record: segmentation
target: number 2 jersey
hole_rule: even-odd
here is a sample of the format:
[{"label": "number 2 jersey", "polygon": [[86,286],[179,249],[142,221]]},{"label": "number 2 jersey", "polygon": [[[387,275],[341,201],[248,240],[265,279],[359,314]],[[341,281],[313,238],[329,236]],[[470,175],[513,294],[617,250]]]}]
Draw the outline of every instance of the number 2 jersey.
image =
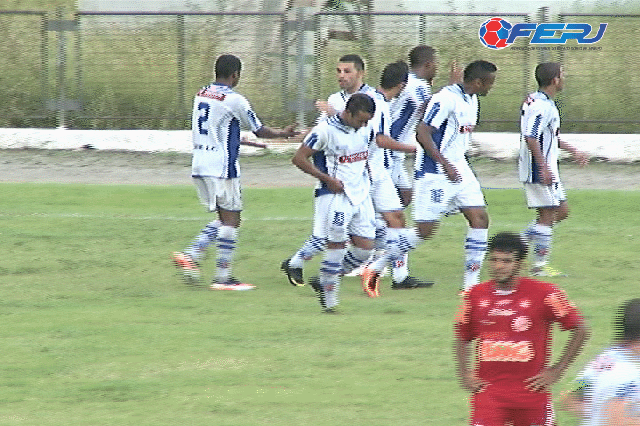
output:
[{"label": "number 2 jersey", "polygon": [[199,177],[236,178],[240,176],[239,162],[240,132],[241,128],[245,128],[255,132],[261,128],[262,124],[252,109],[247,99],[226,85],[214,83],[203,88],[195,97],[192,118],[192,137],[193,143],[192,176]]},{"label": "number 2 jersey", "polygon": [[516,404],[528,402],[532,403],[544,401],[546,393],[526,391],[524,380],[536,375],[546,366],[550,359],[551,325],[557,322],[563,330],[575,329],[583,322],[582,317],[573,304],[568,301],[564,292],[552,284],[520,276],[516,289],[507,292],[496,289],[493,280],[479,284],[468,291],[456,319],[455,329],[457,338],[463,341],[477,340],[476,352],[478,363],[478,374],[481,379],[491,384],[485,391],[498,393],[503,398]]}]

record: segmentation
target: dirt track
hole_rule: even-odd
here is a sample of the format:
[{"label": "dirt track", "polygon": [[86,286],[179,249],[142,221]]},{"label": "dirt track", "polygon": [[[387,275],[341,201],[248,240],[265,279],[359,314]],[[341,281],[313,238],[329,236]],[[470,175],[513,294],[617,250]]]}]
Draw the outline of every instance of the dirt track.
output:
[{"label": "dirt track", "polygon": [[[154,153],[88,150],[75,151],[59,150],[13,149],[0,151],[0,182],[57,182],[62,183],[191,185],[190,174],[190,155],[174,153]],[[584,168],[580,168],[568,162],[560,167],[564,186],[569,189],[607,189],[640,190],[640,164],[623,164],[593,163]],[[264,187],[313,186],[315,180],[296,169],[290,162],[290,155],[267,154],[263,156],[250,156],[241,158],[242,183],[246,187]],[[474,158],[472,165],[484,187],[497,188],[519,188],[514,161],[505,162]]]}]

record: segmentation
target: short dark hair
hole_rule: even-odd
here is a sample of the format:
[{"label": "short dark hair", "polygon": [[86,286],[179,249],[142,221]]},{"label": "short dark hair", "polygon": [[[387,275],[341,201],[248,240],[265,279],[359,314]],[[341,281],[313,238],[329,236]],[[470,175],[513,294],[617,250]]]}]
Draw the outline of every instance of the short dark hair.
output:
[{"label": "short dark hair", "polygon": [[528,253],[528,246],[519,234],[511,232],[499,232],[489,239],[488,246],[488,252],[497,251],[507,253],[515,253],[517,261],[525,259]]},{"label": "short dark hair", "polygon": [[215,68],[215,72],[216,78],[229,78],[233,73],[237,71],[239,73],[241,70],[241,62],[239,58],[233,55],[225,54],[218,57],[216,61]]},{"label": "short dark hair", "polygon": [[381,75],[380,86],[384,89],[390,89],[396,86],[401,83],[406,83],[408,80],[408,65],[403,61],[399,61],[386,65]]},{"label": "short dark hair", "polygon": [[340,56],[339,62],[349,63],[353,63],[355,67],[358,71],[362,71],[366,68],[364,62],[360,56],[356,54],[348,54],[341,57]]},{"label": "short dark hair", "polygon": [[348,100],[346,104],[345,110],[353,115],[360,111],[368,113],[372,115],[375,113],[376,108],[374,100],[368,95],[363,93],[354,93]]},{"label": "short dark hair", "polygon": [[538,64],[535,70],[535,78],[537,82],[540,87],[545,87],[551,85],[553,79],[560,76],[561,72],[561,65],[556,62],[549,62],[545,63]]},{"label": "short dark hair", "polygon": [[497,67],[492,63],[487,61],[481,60],[477,60],[467,65],[464,71],[464,82],[470,82],[478,78],[484,81],[489,74],[497,71]]},{"label": "short dark hair", "polygon": [[614,338],[618,341],[627,342],[640,341],[640,298],[636,298],[628,301],[618,308],[614,322]]},{"label": "short dark hair", "polygon": [[411,50],[409,54],[409,63],[412,68],[430,62],[432,62],[435,58],[436,51],[433,47],[425,45],[418,45]]}]

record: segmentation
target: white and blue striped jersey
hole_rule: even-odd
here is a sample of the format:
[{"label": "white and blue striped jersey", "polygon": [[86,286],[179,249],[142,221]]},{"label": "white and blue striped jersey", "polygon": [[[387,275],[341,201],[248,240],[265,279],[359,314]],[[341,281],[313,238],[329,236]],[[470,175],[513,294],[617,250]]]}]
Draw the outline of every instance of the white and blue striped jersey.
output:
[{"label": "white and blue striped jersey", "polygon": [[[391,118],[389,109],[389,105],[382,94],[367,84],[363,84],[357,92],[369,95],[374,100],[376,109],[373,117],[368,123],[367,127],[374,131],[374,135],[383,134],[390,136],[390,130]],[[372,180],[376,181],[382,178],[381,174],[386,173],[384,162],[384,153],[383,149],[379,148],[374,138],[370,143],[369,148],[369,157],[368,161]],[[329,105],[337,112],[341,112],[345,109],[347,101],[351,95],[344,91],[340,91],[329,96],[328,101]]]},{"label": "white and blue striped jersey", "polygon": [[640,359],[624,348],[619,346],[614,346],[604,351],[578,375],[577,381],[584,393],[586,414],[581,426],[598,426],[604,424],[603,411],[605,404],[613,399],[623,399],[640,419]]},{"label": "white and blue striped jersey", "polygon": [[530,137],[537,140],[548,166],[553,174],[553,182],[559,182],[558,160],[559,156],[559,145],[558,141],[560,118],[558,110],[553,100],[544,92],[538,91],[529,95],[523,104],[521,111],[521,143],[518,163],[519,167],[519,177],[521,182],[530,183],[541,183],[538,167],[528,147],[525,137]]},{"label": "white and blue striped jersey", "polygon": [[192,177],[236,178],[240,176],[239,162],[240,132],[241,128],[247,128],[254,132],[258,131],[262,125],[246,98],[235,92],[230,86],[214,83],[205,87],[195,96],[192,117],[192,138],[193,144]]},{"label": "white and blue striped jersey", "polygon": [[[436,129],[432,135],[433,141],[442,154],[449,162],[454,163],[466,162],[465,154],[470,146],[470,135],[477,123],[479,110],[477,96],[465,93],[461,84],[455,84],[444,87],[430,98],[423,120],[425,124]],[[419,178],[428,173],[435,174],[444,174],[442,166],[429,157],[422,147],[418,144],[415,166],[415,177]]]},{"label": "white and blue striped jersey", "polygon": [[[422,118],[424,113],[423,105],[428,101],[431,96],[431,87],[427,81],[419,78],[413,73],[409,73],[407,83],[403,91],[395,98],[390,101],[391,122],[390,131],[390,136],[398,142],[410,145],[416,145],[415,133],[417,125]],[[405,153],[401,151],[385,150],[385,166],[392,167],[386,163],[397,162],[403,162],[405,158]],[[390,160],[386,160],[389,156]]]},{"label": "white and blue striped jersey", "polygon": [[[353,205],[357,205],[363,202],[369,195],[370,184],[367,166],[370,140],[374,137],[370,129],[365,126],[357,130],[343,122],[338,114],[329,117],[314,127],[302,143],[315,151],[312,157],[313,164],[323,172],[342,181],[345,194]],[[319,181],[316,187],[315,197],[332,193],[323,181]]]}]

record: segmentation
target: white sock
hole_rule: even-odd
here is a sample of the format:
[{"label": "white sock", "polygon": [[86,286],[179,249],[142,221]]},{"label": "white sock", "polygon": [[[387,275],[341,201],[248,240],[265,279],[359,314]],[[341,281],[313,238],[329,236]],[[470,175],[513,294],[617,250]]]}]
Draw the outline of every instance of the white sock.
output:
[{"label": "white sock", "polygon": [[408,253],[404,253],[403,257],[391,261],[392,271],[392,278],[393,282],[397,283],[401,283],[409,275],[408,266]]},{"label": "white sock", "polygon": [[551,226],[546,225],[536,224],[533,229],[531,240],[531,244],[533,255],[533,267],[539,268],[545,266],[548,262],[551,249],[552,236],[553,230]]},{"label": "white sock", "polygon": [[[404,257],[410,250],[415,249],[421,240],[416,229],[414,228],[387,228],[387,250],[386,254],[375,262],[370,267],[377,272],[381,272],[385,266],[391,263],[402,262],[404,261]],[[404,280],[405,276],[401,279]]]},{"label": "white sock", "polygon": [[196,237],[184,252],[197,261],[202,259],[208,247],[216,240],[221,223],[220,220],[214,220],[207,224]]},{"label": "white sock", "polygon": [[467,290],[479,283],[481,269],[487,248],[488,240],[488,229],[482,229],[470,228],[469,227],[464,246],[465,252],[464,288],[466,290]]},{"label": "white sock", "polygon": [[360,266],[367,262],[371,255],[372,250],[366,250],[355,246],[351,246],[346,252],[345,256],[342,260],[342,272],[345,276]]},{"label": "white sock", "polygon": [[305,242],[301,248],[296,252],[289,262],[289,266],[292,268],[304,268],[304,262],[310,260],[317,254],[324,250],[326,245],[325,239],[321,238],[311,235]]},{"label": "white sock", "polygon": [[325,300],[325,308],[334,308],[338,303],[338,296],[340,280],[340,275],[342,271],[342,260],[344,257],[346,252],[346,248],[344,249],[328,249],[325,251],[325,255],[320,267],[320,275],[319,273],[320,284],[323,289]]},{"label": "white sock", "polygon": [[236,228],[224,225],[219,228],[217,241],[216,280],[217,282],[222,283],[228,281],[231,276],[231,266],[236,246],[238,229]]}]

